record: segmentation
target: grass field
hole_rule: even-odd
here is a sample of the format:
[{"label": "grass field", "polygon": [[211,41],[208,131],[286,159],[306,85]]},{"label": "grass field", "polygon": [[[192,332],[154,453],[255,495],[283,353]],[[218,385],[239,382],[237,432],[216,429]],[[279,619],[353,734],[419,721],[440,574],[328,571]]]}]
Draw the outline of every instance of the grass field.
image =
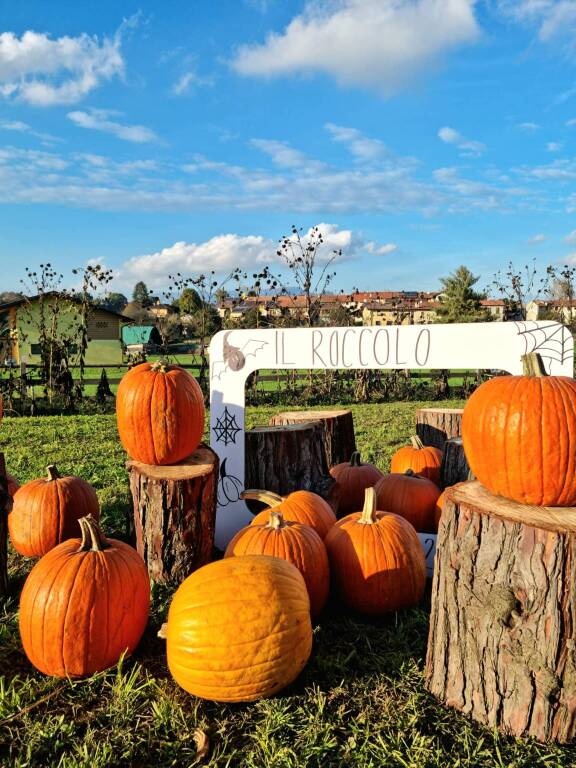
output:
[{"label": "grass field", "polygon": [[[545,747],[532,742],[508,739],[474,725],[461,715],[437,705],[423,688],[422,673],[428,625],[428,597],[419,608],[401,611],[376,622],[345,614],[335,602],[329,605],[316,627],[312,659],[299,679],[279,696],[250,705],[220,705],[191,698],[172,681],[166,668],[163,644],[155,635],[165,616],[169,594],[156,589],[149,626],[135,657],[86,681],[64,681],[44,677],[30,666],[20,647],[17,626],[18,593],[30,564],[12,553],[10,563],[13,597],[0,603],[0,761],[5,766],[185,766],[200,765],[261,768],[287,768],[353,766],[365,768],[464,768],[523,768],[576,766],[576,748]],[[41,475],[47,463],[55,462],[63,472],[81,475],[97,488],[107,532],[123,535],[129,502],[123,452],[117,438],[114,416],[7,419],[0,425],[0,443],[7,456],[9,470],[22,481]],[[387,468],[390,456],[412,430],[415,409],[423,403],[353,406],[358,444],[365,458]],[[210,754],[198,763],[193,735],[198,727],[210,738]],[[266,423],[272,408],[248,411],[248,424]]]}]

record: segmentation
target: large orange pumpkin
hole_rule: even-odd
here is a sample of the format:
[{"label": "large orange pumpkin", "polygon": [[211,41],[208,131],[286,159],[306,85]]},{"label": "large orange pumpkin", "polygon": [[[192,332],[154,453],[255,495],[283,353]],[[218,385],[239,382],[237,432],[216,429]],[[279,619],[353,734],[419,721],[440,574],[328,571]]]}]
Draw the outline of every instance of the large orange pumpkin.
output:
[{"label": "large orange pumpkin", "polygon": [[122,542],[104,538],[95,520],[85,516],[78,521],[83,539],[70,539],[59,545],[38,561],[28,576],[21,594],[19,620],[21,640],[28,659],[39,671],[52,676],[86,677],[116,664],[124,652],[132,653],[140,641],[148,618],[150,594],[149,579],[143,560],[133,548]]},{"label": "large orange pumpkin", "polygon": [[418,436],[411,436],[411,446],[405,446],[397,450],[393,456],[391,462],[391,473],[403,473],[409,469],[418,474],[431,480],[437,484],[440,482],[440,470],[442,458],[442,452],[438,448],[424,445]]},{"label": "large orange pumpkin", "polygon": [[74,476],[61,476],[54,464],[47,467],[47,477],[33,480],[20,487],[14,496],[12,509],[8,516],[8,526],[12,545],[20,554],[30,557],[40,557],[65,540],[79,535],[78,519],[90,515],[98,521],[100,513],[98,499],[92,486],[82,479]]},{"label": "large orange pumpkin", "polygon": [[423,593],[426,580],[426,567],[423,549],[415,529],[407,520],[395,514],[377,511],[375,489],[366,489],[363,511],[352,514],[338,521],[328,533],[325,542],[328,551],[332,575],[339,595],[350,608],[366,614],[375,615],[418,603]]},{"label": "large orange pumpkin", "polygon": [[207,565],[194,572],[180,585],[171,602],[165,631],[168,665],[176,682],[188,692],[201,698],[225,702],[253,701],[280,691],[298,676],[308,660],[312,646],[312,633],[309,599],[304,580],[297,568],[283,559],[260,555],[247,555],[242,557],[230,557]]},{"label": "large orange pumpkin", "polygon": [[336,517],[330,505],[320,496],[312,492],[303,490],[294,492],[285,497],[268,491],[250,489],[241,493],[241,498],[254,500],[268,504],[270,507],[255,515],[250,524],[255,525],[267,524],[269,517],[270,508],[282,513],[284,520],[301,523],[312,527],[323,540],[328,531],[336,521]]},{"label": "large orange pumpkin", "polygon": [[445,496],[445,491],[443,491],[438,498],[435,505],[434,516],[434,522],[435,528],[437,531],[440,520],[443,508]]},{"label": "large orange pumpkin", "polygon": [[304,578],[310,599],[311,616],[316,617],[325,605],[328,596],[330,583],[328,557],[323,541],[315,530],[307,525],[285,520],[281,511],[276,507],[269,511],[269,521],[264,525],[251,524],[239,531],[231,540],[226,548],[225,557],[248,555],[268,555],[282,558],[296,566]]},{"label": "large orange pumpkin", "polygon": [[536,353],[523,357],[525,375],[496,377],[482,384],[471,396],[465,405],[462,423],[462,438],[467,461],[475,477],[492,493],[526,504],[541,506],[576,506],[576,382],[573,378],[547,375],[540,357]]},{"label": "large orange pumpkin", "polygon": [[362,464],[360,452],[356,451],[352,455],[349,462],[344,462],[336,465],[330,469],[330,473],[338,483],[340,487],[340,499],[338,511],[340,516],[344,516],[358,510],[363,506],[365,488],[373,487],[384,474],[377,467],[371,464]]},{"label": "large orange pumpkin", "polygon": [[139,364],[126,373],[119,384],[116,402],[117,422],[120,439],[129,456],[138,461],[153,465],[167,465],[176,463],[188,457],[197,447],[203,434],[205,410],[202,391],[194,378],[183,368],[162,362]]},{"label": "large orange pumpkin", "polygon": [[379,508],[399,515],[405,518],[420,532],[433,532],[435,528],[435,506],[441,490],[430,480],[416,474],[408,468],[403,474],[393,473],[384,476],[375,486]]}]

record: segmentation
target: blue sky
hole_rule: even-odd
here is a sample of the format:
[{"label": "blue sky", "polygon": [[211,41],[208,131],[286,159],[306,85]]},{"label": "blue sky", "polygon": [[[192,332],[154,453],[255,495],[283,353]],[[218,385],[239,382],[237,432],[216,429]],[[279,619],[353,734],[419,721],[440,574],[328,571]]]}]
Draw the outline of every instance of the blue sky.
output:
[{"label": "blue sky", "polygon": [[64,272],[92,260],[116,270],[115,288],[127,292],[138,278],[161,290],[169,273],[195,274],[212,267],[223,274],[236,264],[248,268],[274,262],[275,243],[294,223],[305,229],[321,223],[328,243],[344,251],[337,269],[337,289],[434,289],[439,278],[463,262],[482,276],[482,286],[510,259],[519,265],[535,257],[541,266],[576,260],[576,0],[220,0],[77,3],[2,0],[0,4],[0,290],[16,289],[25,267],[49,260]]}]

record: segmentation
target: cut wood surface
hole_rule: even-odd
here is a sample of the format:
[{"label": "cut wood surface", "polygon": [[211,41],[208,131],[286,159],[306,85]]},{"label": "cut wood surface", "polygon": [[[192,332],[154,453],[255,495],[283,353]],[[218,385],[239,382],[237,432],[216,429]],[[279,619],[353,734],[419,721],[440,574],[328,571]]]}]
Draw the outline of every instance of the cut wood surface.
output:
[{"label": "cut wood surface", "polygon": [[[325,498],[336,512],[339,494],[337,483],[329,474],[324,443],[324,424],[319,421],[282,425],[256,427],[245,432],[245,487],[264,489],[284,496],[296,490],[310,490]],[[258,502],[248,501],[248,505],[254,513],[264,508]]]},{"label": "cut wood surface", "polygon": [[576,737],[576,508],[534,508],[494,496],[476,480],[448,488],[438,532],[432,591],[432,604],[426,666],[426,687],[436,698],[487,725],[512,735],[566,743]]},{"label": "cut wood surface", "polygon": [[343,462],[349,461],[356,448],[353,418],[351,411],[347,409],[334,410],[318,410],[290,411],[282,412],[270,418],[270,425],[272,426],[307,423],[311,421],[321,421],[324,431],[324,443],[328,468]]},{"label": "cut wood surface", "polygon": [[133,499],[134,527],[137,549],[143,558],[153,581],[175,585],[181,583],[192,571],[211,560],[213,552],[217,486],[219,463],[217,455],[205,445],[201,445],[190,457],[176,465],[168,466],[152,466],[131,460],[127,462],[130,478],[130,487]]},{"label": "cut wood surface", "polygon": [[467,462],[461,437],[453,437],[446,441],[444,446],[440,471],[440,482],[442,489],[467,480],[472,479],[469,466]]},{"label": "cut wood surface", "polygon": [[445,442],[452,437],[457,437],[461,436],[461,425],[463,409],[423,408],[416,411],[416,433],[425,445],[437,447],[443,450]]}]

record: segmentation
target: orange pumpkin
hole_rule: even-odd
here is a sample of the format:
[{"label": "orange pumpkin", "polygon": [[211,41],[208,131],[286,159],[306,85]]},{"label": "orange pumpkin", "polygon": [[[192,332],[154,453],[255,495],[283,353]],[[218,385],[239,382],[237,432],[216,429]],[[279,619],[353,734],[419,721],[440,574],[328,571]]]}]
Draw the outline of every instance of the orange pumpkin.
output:
[{"label": "orange pumpkin", "polygon": [[260,525],[268,523],[270,508],[281,512],[285,521],[297,522],[312,527],[323,540],[328,531],[336,521],[336,517],[330,505],[321,497],[313,492],[302,490],[291,493],[286,497],[267,491],[249,489],[241,493],[241,498],[248,500],[254,500],[268,504],[269,508],[255,515],[250,524],[255,525]]},{"label": "orange pumpkin", "polygon": [[310,656],[312,645],[312,633],[309,598],[304,580],[297,568],[283,559],[260,555],[248,555],[241,557],[229,557],[204,566],[193,573],[180,585],[172,600],[164,633],[166,638],[168,666],[176,682],[186,691],[201,698],[224,702],[252,701],[279,692],[299,675]]},{"label": "orange pumpkin", "polygon": [[331,468],[330,473],[338,483],[340,487],[340,501],[338,511],[340,516],[344,516],[358,510],[363,505],[365,488],[373,487],[384,474],[375,466],[371,464],[362,464],[360,453],[356,451],[352,455],[349,462],[343,462]]},{"label": "orange pumpkin", "polygon": [[440,470],[442,458],[442,451],[435,447],[425,446],[418,436],[411,436],[411,446],[405,446],[397,450],[393,456],[391,462],[391,473],[403,473],[410,468],[415,473],[431,480],[438,485],[440,481]]},{"label": "orange pumpkin", "polygon": [[341,598],[350,608],[369,615],[376,615],[417,603],[422,597],[426,580],[426,567],[423,549],[415,529],[408,521],[398,515],[378,511],[375,490],[371,488],[366,490],[363,511],[351,514],[337,522],[329,532],[325,540],[334,582]]},{"label": "orange pumpkin", "polygon": [[65,540],[79,535],[78,519],[90,515],[98,521],[100,515],[98,499],[92,486],[82,479],[74,476],[61,476],[54,464],[47,467],[47,477],[33,480],[20,487],[14,496],[12,509],[8,516],[8,526],[12,545],[22,555],[30,557],[40,557]]},{"label": "orange pumpkin", "polygon": [[150,594],[149,579],[143,560],[133,548],[122,542],[104,538],[95,520],[85,516],[78,521],[83,539],[70,539],[59,545],[38,561],[28,576],[21,595],[19,618],[20,635],[25,652],[31,663],[44,674],[60,677],[85,677],[116,664],[124,652],[132,653],[140,641],[148,618]]},{"label": "orange pumpkin", "polygon": [[188,457],[197,447],[203,435],[205,414],[203,394],[196,380],[183,368],[162,362],[139,364],[126,373],[119,384],[116,402],[117,422],[120,439],[129,456],[138,461],[153,465],[167,465],[176,463]]},{"label": "orange pumpkin", "polygon": [[276,507],[269,511],[268,523],[264,525],[249,525],[238,532],[230,541],[225,552],[225,557],[249,555],[268,555],[282,558],[296,566],[304,578],[310,599],[311,616],[316,617],[322,610],[328,597],[330,580],[328,559],[324,543],[316,531],[307,525],[285,520],[281,511]]},{"label": "orange pumpkin", "polygon": [[408,468],[403,474],[393,473],[384,476],[375,487],[379,508],[399,515],[405,518],[420,532],[431,532],[435,530],[435,509],[437,500],[440,494],[440,489],[430,480],[416,474]]},{"label": "orange pumpkin", "polygon": [[521,376],[507,376],[497,377],[482,384],[471,396],[465,405],[462,423],[462,435],[465,454],[472,473],[492,493],[521,503],[542,506],[576,506],[576,382],[573,378],[547,375],[540,357],[536,353],[523,357],[525,374]]}]

